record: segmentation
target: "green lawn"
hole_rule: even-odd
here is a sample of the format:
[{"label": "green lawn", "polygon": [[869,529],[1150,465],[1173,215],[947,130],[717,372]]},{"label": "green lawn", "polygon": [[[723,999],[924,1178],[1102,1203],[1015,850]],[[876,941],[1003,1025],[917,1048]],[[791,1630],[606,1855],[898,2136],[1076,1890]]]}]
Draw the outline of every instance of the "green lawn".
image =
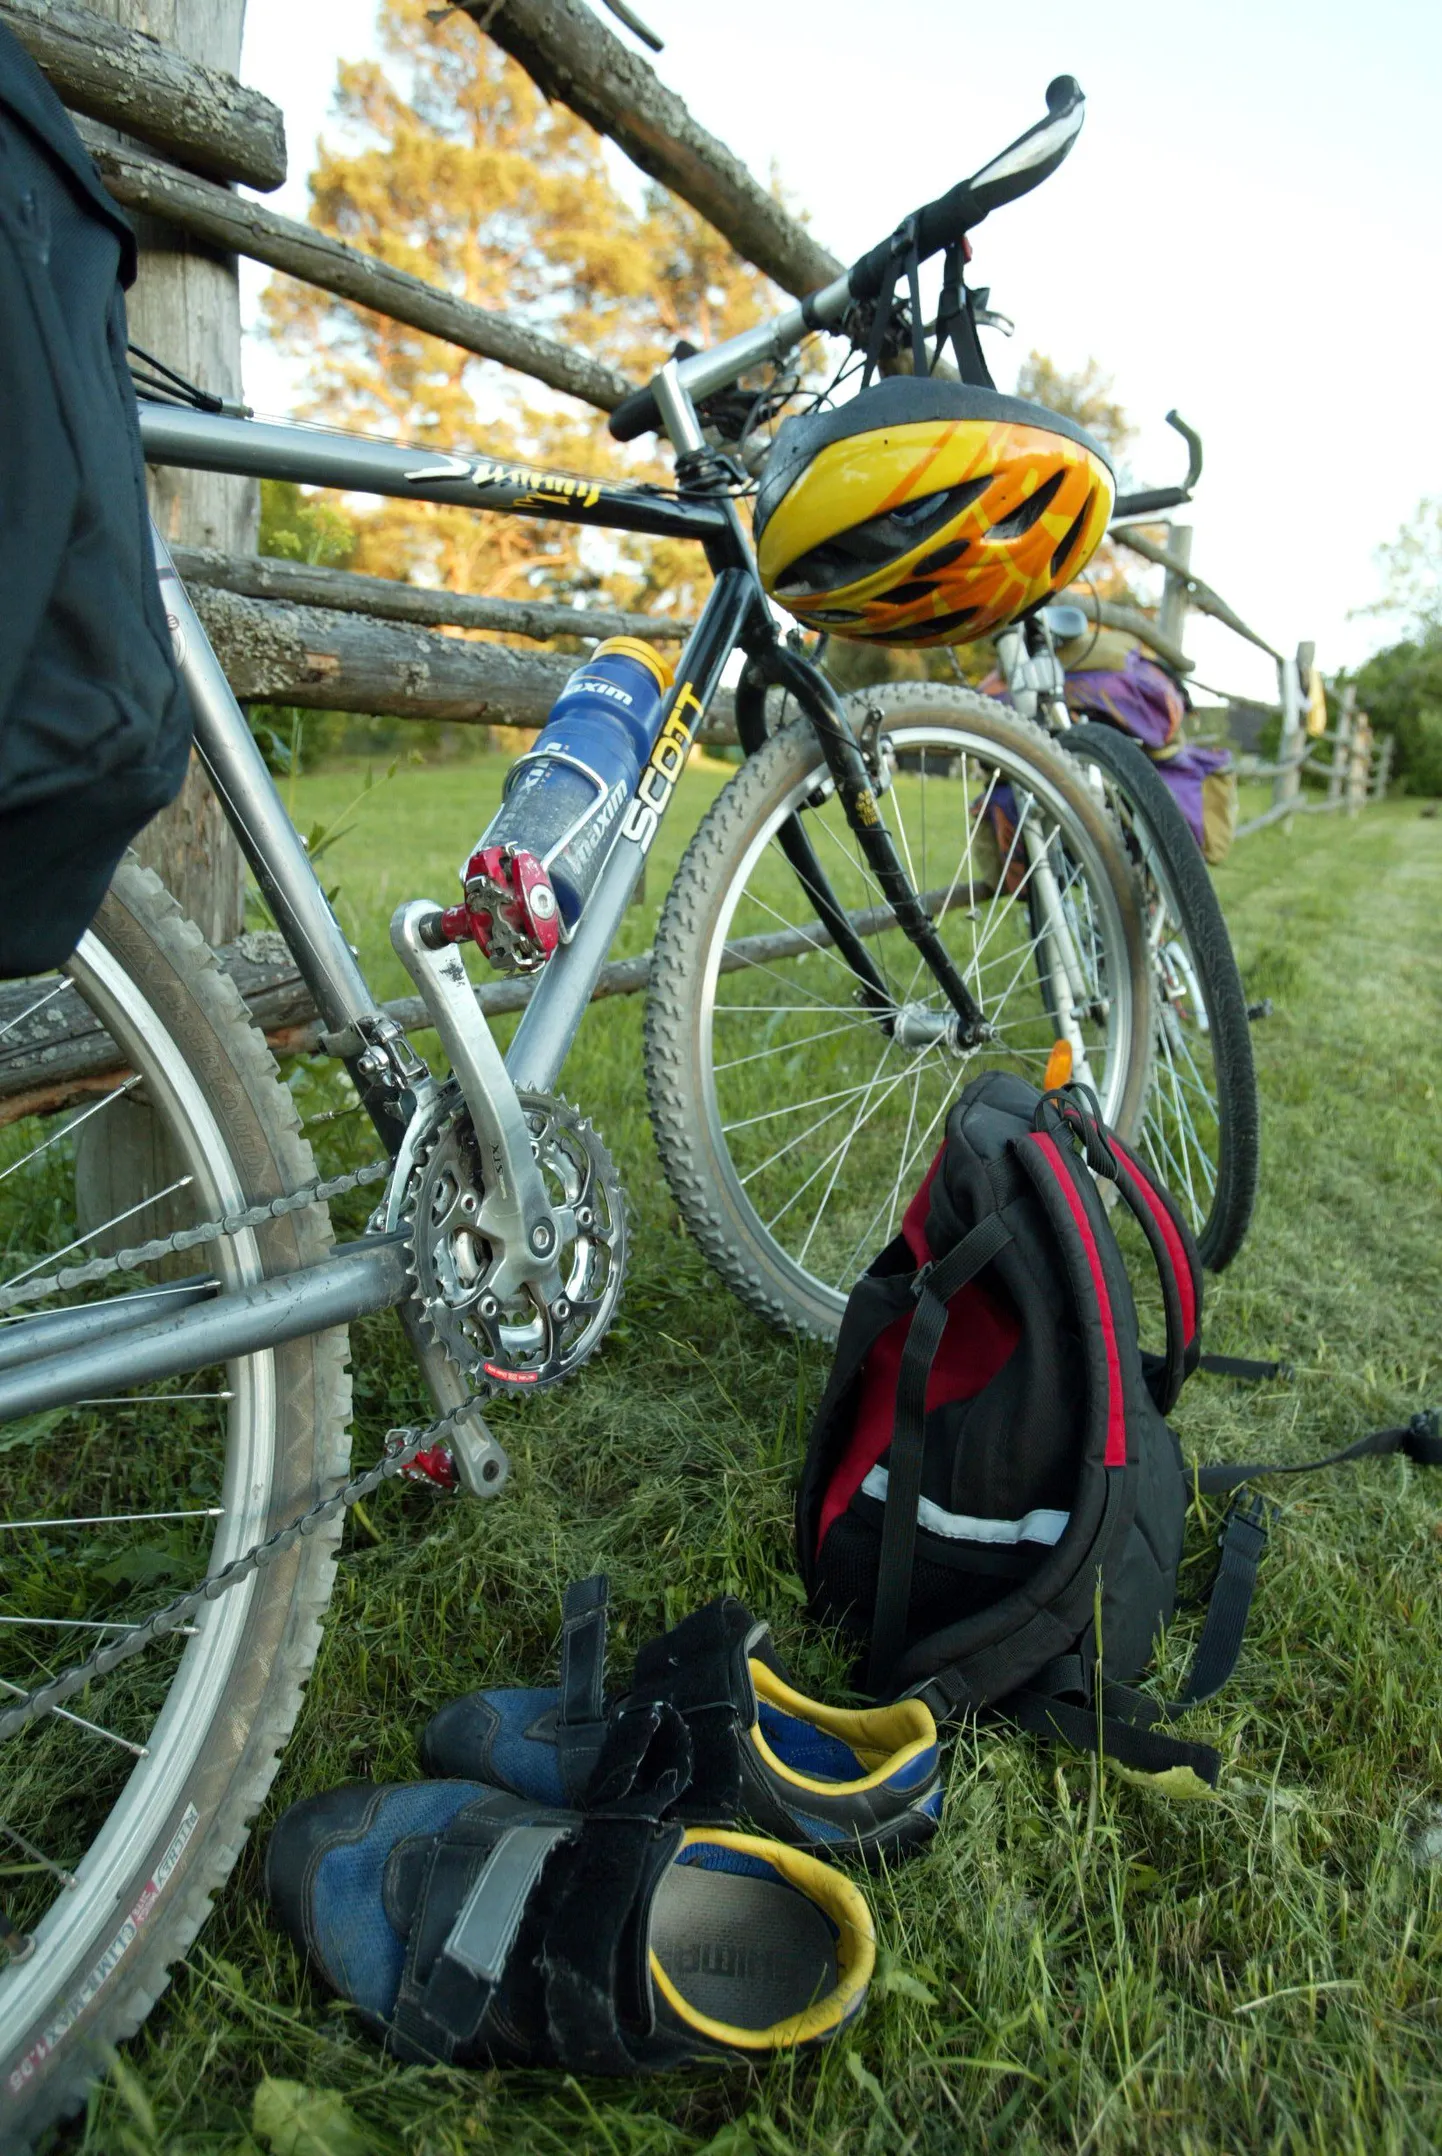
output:
[{"label": "green lawn", "polygon": [[[1227,1762],[1216,1799],[1183,1804],[993,1729],[954,1744],[943,1832],[927,1854],[872,1888],[883,1955],[872,2003],[852,2035],[817,2059],[764,2071],[617,2084],[393,2068],[308,1979],[263,1910],[258,1832],[185,1969],[70,2144],[96,2150],[249,2152],[252,2095],[266,2074],[340,2093],[354,2130],[273,2144],[301,2156],[343,2151],[723,2152],[1004,2150],[1009,2152],[1416,2151],[1442,2149],[1442,1483],[1394,1460],[1277,1486],[1281,1512],[1239,1673],[1181,1732],[1220,1746]],[[575,1385],[494,1417],[515,1464],[508,1492],[490,1508],[391,1485],[353,1523],[320,1665],[267,1811],[348,1776],[412,1777],[424,1717],[458,1689],[548,1678],[564,1582],[600,1566],[612,1574],[617,1657],[700,1600],[730,1588],[769,1618],[803,1682],[838,1689],[845,1665],[804,1620],[788,1547],[794,1471],[826,1360],[753,1322],[709,1277],[681,1234],[648,1137],[639,1069],[640,999],[593,1009],[565,1078],[623,1164],[635,1223],[631,1284],[610,1344]],[[1295,1379],[1251,1390],[1200,1377],[1175,1417],[1188,1454],[1306,1458],[1442,1398],[1439,1349],[1442,981],[1442,825],[1403,800],[1351,822],[1320,816],[1245,841],[1219,878],[1250,992],[1276,1005],[1256,1034],[1265,1109],[1263,1191],[1249,1245],[1208,1297],[1210,1346],[1294,1360]],[[350,932],[387,994],[405,986],[384,937],[393,904],[415,892],[450,899],[455,870],[496,799],[498,760],[400,775],[365,799],[324,865]],[[420,1403],[388,1319],[355,1328],[359,1456]],[[645,948],[689,799],[697,814],[725,772],[690,772],[621,948]],[[301,820],[331,821],[361,780],[330,772],[298,785]],[[366,1151],[353,1120],[316,1125],[323,1161]],[[1203,1582],[1219,1509],[1207,1504],[1193,1522],[1191,1584]],[[307,1113],[333,1106],[331,1080],[302,1066],[292,1078]],[[1176,1682],[1197,1628],[1189,1616],[1168,1637],[1162,1681]]]}]

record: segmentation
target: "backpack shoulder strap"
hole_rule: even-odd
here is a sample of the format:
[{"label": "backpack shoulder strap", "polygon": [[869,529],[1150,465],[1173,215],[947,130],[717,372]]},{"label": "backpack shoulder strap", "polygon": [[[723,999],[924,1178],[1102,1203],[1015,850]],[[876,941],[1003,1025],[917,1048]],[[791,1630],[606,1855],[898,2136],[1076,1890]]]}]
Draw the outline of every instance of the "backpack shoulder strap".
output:
[{"label": "backpack shoulder strap", "polygon": [[1172,1737],[1163,1724],[1216,1694],[1231,1676],[1240,1653],[1273,1507],[1240,1484],[1256,1475],[1311,1472],[1361,1459],[1403,1453],[1419,1465],[1442,1468],[1442,1415],[1435,1409],[1420,1411],[1407,1425],[1378,1430],[1325,1458],[1284,1466],[1256,1463],[1191,1468],[1189,1478],[1204,1493],[1236,1492],[1218,1537],[1219,1564],[1206,1600],[1206,1616],[1185,1682],[1175,1699],[1163,1702],[1128,1686],[1103,1682],[1094,1688],[1082,1655],[1061,1657],[1003,1702],[1006,1717],[1041,1738],[1062,1741],[1080,1751],[1100,1749],[1121,1764],[1151,1773],[1187,1765],[1212,1787],[1217,1782],[1221,1758],[1213,1748]]},{"label": "backpack shoulder strap", "polygon": [[1185,1380],[1197,1367],[1201,1350],[1202,1270],[1195,1238],[1171,1196],[1136,1156],[1112,1133],[1105,1134],[1117,1166],[1117,1188],[1143,1231],[1153,1256],[1162,1289],[1166,1321],[1166,1351],[1162,1362],[1147,1368],[1147,1383],[1158,1410],[1164,1415],[1171,1411]]},{"label": "backpack shoulder strap", "polygon": [[868,1682],[878,1692],[904,1650],[910,1601],[924,1453],[925,1400],[929,1375],[946,1326],[949,1301],[1014,1237],[999,1212],[989,1212],[943,1257],[921,1267],[911,1283],[916,1307],[908,1332],[898,1375],[885,1512],[881,1541]]}]

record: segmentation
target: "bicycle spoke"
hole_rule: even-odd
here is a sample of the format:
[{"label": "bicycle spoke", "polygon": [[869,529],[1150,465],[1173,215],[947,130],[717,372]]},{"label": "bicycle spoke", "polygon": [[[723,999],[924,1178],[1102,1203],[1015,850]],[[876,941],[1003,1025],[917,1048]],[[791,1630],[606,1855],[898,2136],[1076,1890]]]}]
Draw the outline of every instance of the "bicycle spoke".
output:
[{"label": "bicycle spoke", "polygon": [[[148,1748],[57,1705],[49,1710],[55,1718],[76,1727],[85,1733],[101,1737],[138,1759],[149,1758]],[[0,1677],[0,1690],[14,1697],[25,1697],[23,1688]]]},{"label": "bicycle spoke", "polygon": [[1,1182],[20,1170],[118,1099],[126,1095],[141,1082],[138,1074],[134,1074],[99,1101],[82,1111],[19,1159],[0,1171]]},{"label": "bicycle spoke", "polygon": [[48,1006],[52,1002],[71,984],[66,980],[62,979],[46,994],[19,1015],[0,1028],[0,1039],[4,1038]]},{"label": "bicycle spoke", "polygon": [[859,1014],[842,1023],[800,1038],[777,1041],[760,1050],[714,1064],[717,1074],[735,1069],[781,1054],[787,1054],[819,1042],[868,1027],[875,1029],[877,1021],[873,1014]]},{"label": "bicycle spoke", "polygon": [[224,1507],[210,1507],[115,1515],[66,1516],[18,1521],[0,1521],[0,1532],[19,1532],[23,1530],[61,1528],[97,1525],[145,1523],[153,1521],[192,1518],[224,1518]]},{"label": "bicycle spoke", "polygon": [[[862,1125],[906,1079],[907,1071],[902,1071],[889,1080],[883,1093],[864,1114],[859,1110],[850,1130],[832,1151],[791,1195],[766,1224],[769,1233],[818,1177],[823,1173],[839,1148],[849,1149]],[[870,1091],[874,1093],[876,1084],[880,1083],[879,1071]]]},{"label": "bicycle spoke", "polygon": [[5,1820],[0,1819],[0,1834],[17,1846],[28,1858],[56,1877],[65,1888],[72,1889],[78,1884],[74,1873],[51,1859],[25,1836]]},{"label": "bicycle spoke", "polygon": [[12,1289],[41,1271],[47,1266],[69,1255],[174,1193],[189,1186],[193,1178],[186,1174],[159,1192],[152,1194],[56,1251],[47,1253],[32,1266],[6,1281],[6,1289]]}]

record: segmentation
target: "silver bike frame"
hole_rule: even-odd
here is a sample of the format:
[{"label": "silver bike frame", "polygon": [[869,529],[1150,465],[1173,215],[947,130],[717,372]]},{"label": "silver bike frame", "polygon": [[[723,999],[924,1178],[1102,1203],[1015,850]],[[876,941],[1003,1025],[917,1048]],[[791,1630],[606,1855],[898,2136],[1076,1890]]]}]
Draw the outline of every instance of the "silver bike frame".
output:
[{"label": "silver bike frame", "polygon": [[[206,1283],[158,1316],[153,1300],[141,1295],[110,1306],[102,1326],[44,1313],[5,1327],[0,1422],[267,1348],[396,1305],[438,1408],[450,1411],[467,1396],[462,1378],[416,1323],[412,1284],[394,1236],[369,1236],[315,1266],[242,1292],[219,1295]],[[611,487],[479,458],[451,458],[296,426],[267,425],[165,406],[142,406],[141,429],[148,457],[192,467],[300,481],[704,539],[717,539],[731,529],[725,508],[643,487]],[[162,538],[156,532],[156,562],[178,664],[192,704],[196,747],[238,842],[316,1005],[328,1049],[352,1059],[384,1017],[318,879]],[[756,597],[750,573],[723,568],[682,654],[664,732],[669,745],[647,815],[623,824],[576,933],[553,957],[537,981],[502,1070],[498,1056],[469,1059],[493,1090],[505,1086],[499,1121],[508,1127],[516,1090],[549,1091],[561,1070],[642,870],[645,856],[695,732]],[[501,1485],[504,1458],[477,1415],[459,1464],[470,1485],[491,1495]],[[670,402],[682,447],[700,436],[689,399],[675,388]]]}]

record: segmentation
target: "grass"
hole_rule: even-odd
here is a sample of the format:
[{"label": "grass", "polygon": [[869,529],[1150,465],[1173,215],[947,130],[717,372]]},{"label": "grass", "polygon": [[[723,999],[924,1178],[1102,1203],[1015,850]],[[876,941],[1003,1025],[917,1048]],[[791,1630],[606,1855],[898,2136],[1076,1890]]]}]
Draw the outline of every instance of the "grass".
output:
[{"label": "grass", "polygon": [[[1232,1685],[1181,1725],[1226,1758],[1219,1796],[1185,1804],[991,1728],[953,1743],[943,1830],[927,1855],[872,1886],[883,1956],[872,2002],[853,2034],[816,2060],[620,2086],[543,2076],[401,2070],[384,2062],[305,1972],[262,1908],[258,1832],[186,1967],[66,2146],[253,2156],[252,2104],[266,2076],[337,2094],[309,2136],[270,2141],[301,2156],[354,2148],[383,2156],[596,2150],[610,2156],[786,2156],[802,2151],[1203,2152],[1442,2149],[1442,1872],[1430,1861],[1442,1816],[1442,1484],[1394,1460],[1287,1483],[1247,1645]],[[612,1574],[616,1659],[702,1599],[730,1589],[767,1617],[803,1683],[841,1688],[845,1662],[804,1619],[789,1546],[793,1479],[826,1357],[763,1329],[711,1280],[678,1225],[648,1138],[639,1072],[639,998],[591,1011],[565,1078],[622,1163],[636,1227],[627,1299],[607,1349],[574,1385],[494,1416],[514,1463],[507,1495],[486,1507],[390,1485],[352,1526],[321,1660],[267,1811],[352,1775],[411,1778],[426,1714],[462,1688],[548,1677],[565,1581],[601,1566]],[[1442,1152],[1436,1049],[1442,1018],[1442,826],[1400,801],[1352,822],[1314,817],[1244,842],[1219,877],[1249,991],[1276,1006],[1256,1032],[1265,1111],[1263,1193],[1248,1246],[1207,1297],[1210,1346],[1294,1362],[1293,1380],[1251,1389],[1198,1378],[1174,1418],[1189,1455],[1307,1458],[1442,1398],[1437,1340]],[[345,922],[383,993],[404,987],[384,942],[390,907],[415,890],[443,896],[499,785],[500,765],[404,774],[365,800],[326,860]],[[421,1404],[389,1321],[354,1329],[359,1456]],[[300,816],[328,822],[358,788],[354,774],[328,773],[299,784]],[[620,948],[644,948],[670,863],[661,854]],[[304,1112],[327,1113],[332,1081],[305,1065],[291,1075]],[[1166,1639],[1160,1681],[1176,1682],[1197,1629],[1185,1616]],[[327,1163],[361,1142],[344,1118],[314,1131]],[[1193,1520],[1191,1579],[1202,1580],[1218,1508]],[[695,808],[726,776],[703,768],[685,783]]]}]

